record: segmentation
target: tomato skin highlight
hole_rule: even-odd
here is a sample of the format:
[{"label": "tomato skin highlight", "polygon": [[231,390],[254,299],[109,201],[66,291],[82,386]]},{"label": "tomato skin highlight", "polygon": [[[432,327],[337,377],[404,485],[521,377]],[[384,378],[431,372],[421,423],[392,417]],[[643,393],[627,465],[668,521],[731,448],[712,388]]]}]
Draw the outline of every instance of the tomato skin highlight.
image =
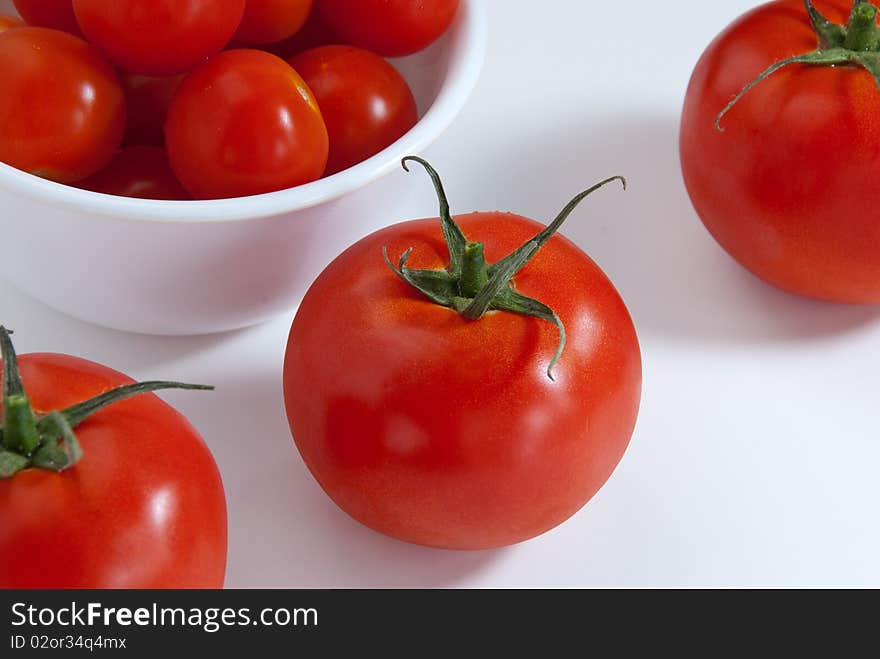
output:
[{"label": "tomato skin highlight", "polygon": [[149,76],[167,76],[187,71],[222,49],[230,40],[238,27],[245,8],[245,0],[112,0],[72,0],[78,23],[88,40],[100,48],[114,64],[125,72]]},{"label": "tomato skin highlight", "polygon": [[[219,473],[208,448],[187,420],[155,395],[144,395],[109,406],[78,426],[76,432],[85,453],[79,464],[60,474],[32,468],[0,481],[0,588],[100,588],[221,588],[224,581],[227,546],[226,505]],[[24,385],[36,410],[43,412],[66,407],[133,380],[104,366],[66,355],[38,353],[18,357]]]},{"label": "tomato skin highlight", "polygon": [[0,33],[0,161],[22,170],[63,183],[72,183],[87,177],[105,166],[121,143],[125,124],[125,102],[121,83],[109,63],[92,47],[83,40],[68,33],[45,28],[21,27]]},{"label": "tomato skin highlight", "polygon": [[[534,537],[565,521],[585,504],[609,477],[626,449],[635,424],[641,391],[641,364],[637,337],[626,307],[605,275],[579,248],[563,237],[553,236],[515,278],[516,289],[554,308],[568,329],[568,343],[549,380],[546,369],[559,341],[556,327],[542,320],[504,312],[491,312],[472,322],[450,309],[436,305],[396,277],[381,258],[384,245],[393,260],[411,246],[410,268],[443,268],[449,259],[437,219],[401,223],[370,235],[344,252],[322,273],[304,298],[291,329],[284,367],[285,403],[294,440],[317,482],[344,511],[367,526],[401,540],[442,548],[479,549],[508,545]],[[512,213],[475,213],[455,218],[469,239],[484,242],[487,259],[493,263],[517,248],[544,226]]]},{"label": "tomato skin highlight", "polygon": [[329,175],[350,167],[378,153],[408,132],[418,121],[416,103],[408,84],[392,65],[374,53],[351,46],[336,46],[330,45],[305,52],[290,59],[290,63],[301,76],[314,94],[328,130],[329,140],[329,157],[325,174]]},{"label": "tomato skin highlight", "polygon": [[327,131],[315,100],[302,78],[283,60],[264,51],[242,49],[223,52],[185,78],[172,101],[166,124],[166,141],[172,168],[186,189],[196,198],[219,198],[243,196],[275,191],[316,180],[322,175],[327,162],[328,146]]},{"label": "tomato skin highlight", "polygon": [[[775,61],[817,49],[817,39],[800,0],[788,0],[759,6],[730,25],[706,49],[694,71],[686,95],[680,133],[682,171],[693,205],[706,227],[727,252],[755,275],[782,289],[808,297],[846,303],[880,303],[880,187],[876,186],[880,176],[880,92],[870,74],[861,68],[794,65],[783,68],[750,90],[722,119],[723,134],[715,129],[714,119],[737,92]],[[833,22],[846,23],[853,2],[829,0],[815,4]]]},{"label": "tomato skin highlight", "polygon": [[359,0],[355,2],[348,0],[317,0],[317,6],[327,24],[340,42],[357,46],[374,52],[384,57],[401,57],[421,51],[438,39],[451,25],[459,6],[459,0]]},{"label": "tomato skin highlight", "polygon": [[237,42],[254,45],[276,43],[291,37],[303,27],[312,10],[313,0],[247,0],[245,11],[235,36]]},{"label": "tomato skin highlight", "polygon": [[13,0],[14,6],[27,24],[36,27],[44,27],[68,32],[81,37],[81,32],[74,13],[71,0]]},{"label": "tomato skin highlight", "polygon": [[144,146],[133,146],[120,150],[106,167],[91,177],[79,183],[77,187],[101,193],[133,198],[161,200],[186,200],[191,198],[175,177],[170,167],[166,151],[160,147]]}]

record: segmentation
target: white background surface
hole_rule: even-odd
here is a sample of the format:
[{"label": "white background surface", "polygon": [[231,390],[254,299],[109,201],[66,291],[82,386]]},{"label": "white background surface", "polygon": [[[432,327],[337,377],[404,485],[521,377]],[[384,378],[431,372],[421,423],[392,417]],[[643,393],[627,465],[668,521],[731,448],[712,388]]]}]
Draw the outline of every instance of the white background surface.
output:
[{"label": "white background surface", "polygon": [[[0,321],[15,329],[18,350],[68,352],[104,363],[139,379],[169,378],[216,383],[217,393],[165,395],[201,430],[221,467],[229,503],[229,587],[742,586],[880,586],[878,393],[875,368],[880,356],[880,309],[836,306],[798,299],[765,286],[734,264],[711,239],[691,209],[680,177],[677,153],[677,120],[689,73],[708,41],[739,13],[758,3],[741,0],[714,3],[631,1],[625,17],[619,3],[510,0],[488,0],[491,30],[489,54],[481,83],[458,121],[426,155],[444,175],[454,212],[502,209],[548,220],[576,192],[600,178],[619,173],[630,178],[630,191],[604,190],[586,201],[564,229],[607,271],[628,304],[641,338],[645,377],[641,415],[630,448],[611,480],[579,514],[557,529],[531,542],[498,551],[463,553],[426,549],[390,540],[358,525],[335,507],[307,473],[290,438],[283,409],[280,378],[284,346],[293,312],[261,327],[217,336],[160,339],[109,331],[62,317],[0,281]],[[387,200],[389,221],[436,214],[436,203],[427,179],[414,173],[407,197]]]}]

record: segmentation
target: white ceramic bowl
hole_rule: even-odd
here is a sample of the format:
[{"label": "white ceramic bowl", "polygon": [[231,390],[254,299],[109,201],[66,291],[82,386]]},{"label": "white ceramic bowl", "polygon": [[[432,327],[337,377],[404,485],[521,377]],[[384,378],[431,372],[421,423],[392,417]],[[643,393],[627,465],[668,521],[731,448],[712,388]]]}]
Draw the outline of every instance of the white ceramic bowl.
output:
[{"label": "white ceramic bowl", "polygon": [[[487,35],[484,0],[464,0],[453,27],[439,42],[420,54],[394,62],[412,85],[423,118],[400,140],[372,158],[333,176],[296,188],[263,195],[225,200],[180,202],[130,199],[83,191],[35,177],[0,163],[0,231],[5,237],[0,274],[43,303],[82,320],[118,329],[153,334],[198,334],[229,330],[259,323],[296,306],[315,277],[343,249],[374,230],[404,218],[390,217],[382,202],[390,192],[371,193],[371,184],[398,167],[403,155],[420,153],[448,127],[475,86],[484,57]],[[0,0],[0,10],[10,3]]]}]

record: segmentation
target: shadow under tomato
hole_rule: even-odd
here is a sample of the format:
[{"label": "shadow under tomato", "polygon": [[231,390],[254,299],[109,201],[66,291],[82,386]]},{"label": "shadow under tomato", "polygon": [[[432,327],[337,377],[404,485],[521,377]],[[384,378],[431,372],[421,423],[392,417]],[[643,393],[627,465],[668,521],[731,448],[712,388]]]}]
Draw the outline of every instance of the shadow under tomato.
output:
[{"label": "shadow under tomato", "polygon": [[[562,117],[551,125],[536,128],[516,142],[493,151],[489,168],[504,172],[504,188],[480,188],[480,199],[499,199],[504,207],[548,222],[576,192],[610,175],[625,175],[630,185],[625,193],[611,186],[591,195],[568,221],[562,231],[585,249],[613,281],[627,303],[640,334],[648,333],[674,340],[697,339],[722,342],[754,342],[811,338],[844,333],[880,319],[880,308],[833,304],[805,299],[780,291],[754,277],[727,255],[704,228],[691,205],[681,176],[678,153],[678,117],[671,113],[666,116],[615,116],[587,121],[579,117]],[[457,204],[453,211],[467,210]]]},{"label": "shadow under tomato", "polygon": [[226,587],[443,587],[461,584],[470,575],[487,568],[503,551],[457,552],[424,548],[387,538],[361,525],[337,508],[308,472],[292,440],[285,415],[281,382],[282,345],[276,358],[278,368],[262,368],[240,373],[231,382],[227,373],[217,372],[215,393],[199,397],[171,394],[165,397],[189,417],[209,443],[223,475],[228,504],[229,524],[229,556]]}]

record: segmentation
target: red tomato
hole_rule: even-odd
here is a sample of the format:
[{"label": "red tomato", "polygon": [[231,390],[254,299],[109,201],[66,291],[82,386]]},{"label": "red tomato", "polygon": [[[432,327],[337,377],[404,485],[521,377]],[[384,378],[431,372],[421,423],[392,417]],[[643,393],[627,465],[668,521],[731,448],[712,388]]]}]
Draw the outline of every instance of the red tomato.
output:
[{"label": "red tomato", "polygon": [[149,77],[129,74],[121,76],[125,91],[128,111],[128,115],[124,143],[131,145],[147,145],[164,146],[164,126],[171,101],[184,75],[164,77]]},{"label": "red tomato", "polygon": [[72,0],[12,0],[19,13],[28,24],[33,26],[50,28],[69,32],[80,36],[80,30],[75,17],[72,6]]},{"label": "red tomato", "polygon": [[106,164],[120,145],[125,124],[125,103],[122,87],[113,69],[96,50],[81,39],[67,33],[44,28],[24,27],[0,33],[0,161],[22,170],[61,182],[75,182],[93,174]]},{"label": "red tomato", "polygon": [[317,6],[331,29],[343,42],[365,48],[386,57],[400,57],[423,50],[439,38],[451,24],[459,5],[459,0],[360,0],[356,3],[349,0],[317,0]]},{"label": "red tomato", "polygon": [[305,51],[316,47],[338,43],[338,39],[330,30],[317,8],[313,7],[303,27],[291,37],[279,43],[267,45],[265,49],[285,59]]},{"label": "red tomato", "polygon": [[378,153],[409,131],[418,121],[415,99],[407,83],[394,67],[374,53],[351,46],[325,46],[301,54],[291,59],[290,63],[301,76],[312,91],[320,108],[327,127],[330,145],[328,165],[325,173],[329,175],[354,165]]},{"label": "red tomato", "polygon": [[254,50],[231,50],[220,54],[192,73],[183,81],[171,104],[166,125],[166,141],[173,170],[189,192],[196,198],[221,198],[251,195],[283,189],[315,180],[322,175],[327,162],[328,140],[326,128],[314,98],[301,78],[286,62],[266,52]]},{"label": "red tomato", "polygon": [[185,200],[191,198],[175,177],[169,165],[166,151],[162,147],[146,146],[133,146],[120,150],[105,168],[77,185],[77,187],[101,193],[127,197],[160,200]]},{"label": "red tomato", "polygon": [[[687,91],[681,125],[680,149],[684,178],[695,209],[710,232],[731,255],[757,276],[783,289],[806,296],[842,302],[880,303],[880,185],[880,127],[880,92],[868,71],[854,66],[810,66],[795,63],[777,71],[748,91],[720,120],[723,133],[715,128],[715,119],[735,95],[764,70],[781,59],[816,50],[818,40],[800,0],[788,0],[761,5],[732,23],[710,44],[697,65]],[[832,21],[846,25],[852,0],[830,0],[815,4]]]},{"label": "red tomato", "polygon": [[[607,480],[624,453],[634,427],[640,395],[641,371],[638,341],[627,309],[611,283],[587,255],[565,237],[553,236],[515,278],[515,290],[555,309],[569,336],[550,380],[547,369],[560,337],[552,323],[506,311],[492,311],[474,321],[431,301],[395,275],[381,257],[384,247],[393,258],[412,248],[407,268],[440,269],[431,279],[449,281],[448,254],[438,219],[399,223],[362,239],[331,263],[308,291],[293,321],[284,366],[285,401],[293,437],[309,469],[327,494],[348,514],[375,530],[406,541],[444,548],[475,549],[506,545],[531,538],[563,522],[585,504]],[[483,242],[487,260],[498,261],[545,228],[530,219],[507,213],[490,212],[457,216],[456,221],[467,237]],[[449,295],[458,295],[458,286],[450,283]]]},{"label": "red tomato", "polygon": [[269,44],[278,42],[290,37],[303,27],[312,9],[313,0],[247,0],[246,9],[235,36],[236,40],[244,44]]},{"label": "red tomato", "polygon": [[187,71],[224,47],[235,33],[244,11],[245,0],[112,0],[73,0],[73,6],[79,23],[86,37],[105,52],[112,62],[126,72],[152,76],[165,76]]},{"label": "red tomato", "polygon": [[[208,448],[187,420],[153,394],[146,394],[117,403],[98,412],[74,428],[84,455],[75,465],[59,473],[41,468],[26,468],[0,482],[0,588],[218,588],[223,586],[227,547],[226,505],[220,475]],[[19,358],[24,390],[37,413],[61,410],[119,386],[131,384],[133,380],[104,366],[66,355],[42,353]]]},{"label": "red tomato", "polygon": [[13,28],[24,26],[21,20],[14,16],[2,14],[0,14],[0,32]]}]

